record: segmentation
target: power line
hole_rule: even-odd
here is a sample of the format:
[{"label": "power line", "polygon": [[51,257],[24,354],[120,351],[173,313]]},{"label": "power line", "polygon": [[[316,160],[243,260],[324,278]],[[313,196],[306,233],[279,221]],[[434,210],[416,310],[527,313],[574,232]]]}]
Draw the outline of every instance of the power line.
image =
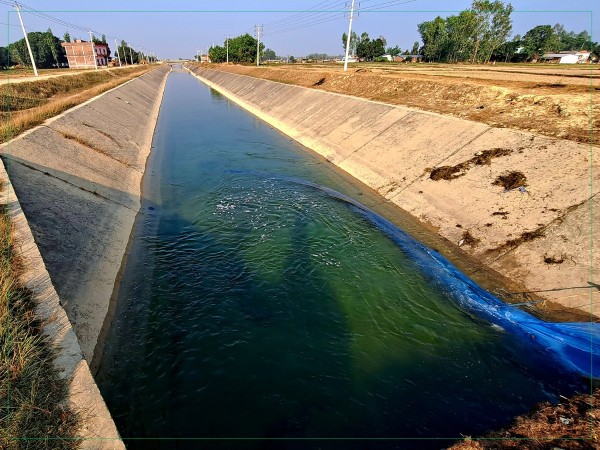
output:
[{"label": "power line", "polygon": [[[338,0],[331,2],[332,1],[327,2],[327,7],[315,10],[316,6],[311,9],[307,10],[279,20],[266,25],[270,29],[275,29],[282,28],[295,25],[299,22],[303,22],[308,20],[312,20],[316,18],[316,16],[323,14],[329,14],[336,13],[340,12],[339,8],[341,8],[340,3]],[[334,5],[338,6],[338,10],[336,10],[330,6]]]},{"label": "power line", "polygon": [[344,19],[344,15],[343,13],[338,16],[315,21],[310,23],[281,30],[273,32],[265,32],[265,36],[271,36],[301,29],[333,21],[340,20]]},{"label": "power line", "polygon": [[[370,9],[362,9],[361,12],[375,12],[392,7],[398,5],[412,3],[419,0],[404,0],[400,1],[396,0],[391,0],[393,1],[389,1],[369,6]],[[372,0],[363,0],[362,3],[365,3],[369,1],[374,1]]]}]

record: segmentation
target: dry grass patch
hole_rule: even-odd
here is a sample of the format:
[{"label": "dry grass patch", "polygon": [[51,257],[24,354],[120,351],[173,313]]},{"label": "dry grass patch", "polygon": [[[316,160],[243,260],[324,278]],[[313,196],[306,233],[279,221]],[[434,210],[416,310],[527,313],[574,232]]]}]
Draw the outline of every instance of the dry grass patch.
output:
[{"label": "dry grass patch", "polygon": [[481,439],[468,439],[451,447],[451,450],[467,450],[484,449],[488,450],[513,449],[540,450],[565,449],[596,449],[600,448],[598,432],[600,428],[600,412],[596,409],[600,398],[600,388],[592,394],[579,394],[569,398],[562,397],[559,405],[552,405],[547,402],[537,405],[530,414],[517,417],[514,422],[509,428],[487,434]]},{"label": "dry grass patch", "polygon": [[57,115],[100,94],[134,78],[151,69],[151,67],[145,65],[126,69],[97,71],[76,75],[59,77],[36,81],[2,85],[0,89],[0,116],[3,120],[0,126],[0,143],[8,140],[29,129],[42,123],[47,119]]},{"label": "dry grass patch", "polygon": [[79,426],[78,416],[66,405],[67,387],[66,380],[60,378],[53,365],[54,351],[42,335],[41,325],[34,312],[35,300],[32,293],[19,284],[17,280],[22,267],[21,262],[12,251],[14,245],[7,208],[4,204],[0,209],[0,410],[0,448],[9,450],[24,449],[73,449],[78,447],[78,441],[75,437]]}]

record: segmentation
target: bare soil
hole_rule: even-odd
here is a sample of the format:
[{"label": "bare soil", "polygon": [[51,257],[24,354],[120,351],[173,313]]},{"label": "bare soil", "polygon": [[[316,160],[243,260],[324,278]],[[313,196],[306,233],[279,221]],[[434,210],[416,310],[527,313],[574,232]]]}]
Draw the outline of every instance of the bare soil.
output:
[{"label": "bare soil", "polygon": [[355,96],[392,104],[407,106],[484,123],[496,127],[507,127],[575,141],[589,143],[592,135],[599,132],[600,66],[572,66],[516,64],[490,66],[435,64],[367,64],[361,63],[344,72],[340,64],[295,64],[276,66],[251,66],[212,64],[210,68],[291,84]]}]

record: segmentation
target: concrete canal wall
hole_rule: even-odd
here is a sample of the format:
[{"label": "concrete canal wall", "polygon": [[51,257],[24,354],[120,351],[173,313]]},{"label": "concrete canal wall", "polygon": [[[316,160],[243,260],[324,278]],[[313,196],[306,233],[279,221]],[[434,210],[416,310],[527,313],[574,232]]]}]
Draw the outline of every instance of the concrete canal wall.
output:
[{"label": "concrete canal wall", "polygon": [[[24,282],[39,295],[40,304],[36,311],[44,321],[44,331],[59,350],[56,363],[63,376],[70,380],[69,400],[83,418],[82,448],[125,448],[90,372],[88,364],[92,359],[97,340],[107,314],[116,279],[123,260],[136,215],[139,211],[141,184],[166,81],[170,66],[163,66],[119,86],[50,120],[0,147],[0,153],[10,178],[8,199],[16,230],[17,245],[27,268]],[[2,168],[0,175],[4,180],[7,176]]]},{"label": "concrete canal wall", "polygon": [[[590,250],[593,240],[590,222],[600,220],[597,195],[600,184],[600,171],[590,146],[513,130],[494,128],[484,124],[372,101],[203,68],[191,65],[189,69],[202,81],[273,126],[324,157],[366,184],[487,265],[518,283],[528,291],[537,291],[539,297],[550,300],[542,305],[557,312],[572,308],[589,314],[592,300],[600,299],[600,291],[590,286],[588,282],[598,283],[600,260],[597,252],[592,259]],[[508,190],[494,183],[498,176],[520,171],[527,179],[525,188]],[[447,179],[432,180],[431,170],[445,166],[453,168],[454,174]]]}]

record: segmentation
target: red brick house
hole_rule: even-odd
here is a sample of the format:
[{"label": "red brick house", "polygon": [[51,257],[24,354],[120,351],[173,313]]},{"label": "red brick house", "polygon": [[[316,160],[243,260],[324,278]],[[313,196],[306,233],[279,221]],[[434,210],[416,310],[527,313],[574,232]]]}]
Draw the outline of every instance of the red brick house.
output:
[{"label": "red brick house", "polygon": [[104,67],[108,66],[109,56],[110,58],[108,44],[104,43],[97,43],[87,42],[78,39],[72,42],[62,42],[61,44],[65,49],[66,54],[70,68],[92,68],[96,66],[94,62],[94,53],[96,61],[98,67]]}]

